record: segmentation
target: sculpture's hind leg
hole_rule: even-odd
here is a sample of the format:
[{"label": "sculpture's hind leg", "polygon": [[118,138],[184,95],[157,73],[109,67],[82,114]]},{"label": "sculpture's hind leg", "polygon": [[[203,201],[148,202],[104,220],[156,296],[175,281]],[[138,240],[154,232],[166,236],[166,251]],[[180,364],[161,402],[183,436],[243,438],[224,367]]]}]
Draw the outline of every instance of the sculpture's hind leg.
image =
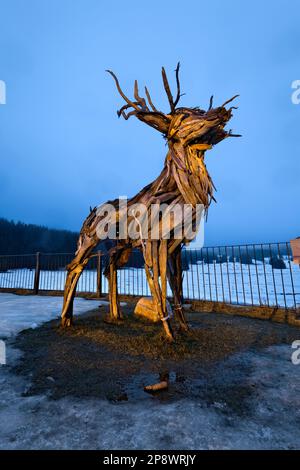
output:
[{"label": "sculpture's hind leg", "polygon": [[114,261],[110,261],[109,272],[109,290],[110,312],[110,317],[111,321],[119,321],[123,319],[123,316],[121,312],[118,296],[117,275],[117,271],[116,266]]},{"label": "sculpture's hind leg", "polygon": [[[61,323],[63,327],[71,326],[73,317],[73,304],[76,291],[77,284],[81,274],[84,268],[89,260],[89,255],[98,242],[98,240],[85,237],[77,252],[75,257],[69,265],[68,264],[67,271],[68,271],[64,291],[64,298],[63,307],[61,315]],[[78,240],[82,241],[81,238]]]},{"label": "sculpture's hind leg", "polygon": [[169,255],[168,262],[168,280],[173,293],[174,301],[174,312],[177,320],[179,321],[180,329],[184,331],[188,331],[189,327],[184,314],[182,304],[182,277],[181,254],[181,249],[179,246],[173,253]]}]

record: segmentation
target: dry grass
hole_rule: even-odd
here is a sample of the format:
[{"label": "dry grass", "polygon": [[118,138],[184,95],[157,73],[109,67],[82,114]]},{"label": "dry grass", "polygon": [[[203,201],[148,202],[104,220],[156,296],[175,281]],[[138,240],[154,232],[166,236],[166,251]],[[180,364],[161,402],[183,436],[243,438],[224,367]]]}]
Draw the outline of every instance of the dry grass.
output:
[{"label": "dry grass", "polygon": [[[54,399],[69,395],[84,397],[93,396],[115,400],[122,400],[140,393],[143,385],[151,383],[160,373],[171,372],[176,375],[175,385],[168,394],[168,398],[190,395],[201,397],[203,393],[196,384],[200,376],[213,375],[227,359],[236,353],[263,348],[274,344],[289,343],[298,335],[298,329],[287,325],[276,324],[271,322],[218,314],[203,314],[194,312],[187,315],[192,329],[188,334],[176,334],[176,343],[171,345],[163,340],[161,325],[150,324],[132,315],[133,306],[129,305],[123,309],[125,320],[122,325],[107,324],[103,321],[108,309],[94,310],[76,319],[74,327],[62,330],[58,321],[52,321],[34,330],[26,330],[17,337],[15,346],[23,351],[24,355],[16,370],[19,374],[31,376],[31,386],[26,394],[46,393]],[[237,385],[235,392],[228,393],[228,400],[239,401],[235,394],[241,392],[241,398],[252,392],[251,388]],[[225,393],[221,385],[211,387],[208,383],[204,392],[216,395]],[[238,373],[247,374],[246,368]]]}]

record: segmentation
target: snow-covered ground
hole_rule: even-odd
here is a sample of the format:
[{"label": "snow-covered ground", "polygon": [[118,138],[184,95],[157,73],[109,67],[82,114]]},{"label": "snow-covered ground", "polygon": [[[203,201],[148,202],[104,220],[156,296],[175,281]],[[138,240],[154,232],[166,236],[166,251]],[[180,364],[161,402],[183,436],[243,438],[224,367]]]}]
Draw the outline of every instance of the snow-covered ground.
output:
[{"label": "snow-covered ground", "polygon": [[[300,271],[299,266],[294,264],[289,260],[285,258],[286,269],[273,269],[270,264],[259,261],[249,265],[236,262],[220,263],[203,263],[191,264],[188,271],[184,271],[183,286],[183,293],[186,298],[224,301],[231,303],[262,305],[275,305],[293,307],[300,305]],[[150,295],[144,269],[128,268],[119,270],[118,275],[119,292],[123,294],[142,295]],[[34,276],[34,270],[23,269],[0,272],[0,287],[9,288],[33,288]],[[66,276],[64,269],[57,271],[40,271],[40,289],[49,290],[63,290]],[[95,270],[85,270],[79,281],[77,291],[82,292],[96,292],[97,275]],[[107,279],[102,277],[103,292],[108,293]]]},{"label": "snow-covered ground", "polygon": [[[229,358],[222,367],[239,372],[245,368],[250,372],[243,379],[248,386],[254,387],[255,393],[249,404],[249,412],[242,416],[232,413],[224,402],[220,401],[209,404],[204,401],[185,398],[170,403],[162,402],[146,394],[139,401],[114,404],[98,399],[76,399],[70,397],[53,401],[44,396],[21,396],[28,387],[28,382],[11,372],[10,366],[17,362],[20,352],[12,348],[8,339],[7,346],[8,365],[0,367],[0,449],[188,449],[291,449],[300,448],[300,367],[291,363],[291,349],[288,345],[273,346],[260,352],[245,352]],[[58,316],[61,306],[61,298],[30,296],[16,296],[12,294],[0,294],[0,332],[3,337]],[[76,299],[76,311],[86,311],[100,302]],[[229,388],[235,384],[228,383]]]},{"label": "snow-covered ground", "polygon": [[[0,339],[7,338],[15,335],[22,330],[29,328],[35,328],[45,322],[59,317],[62,306],[62,297],[43,296],[20,296],[12,294],[0,293]],[[105,304],[109,302],[103,301],[87,300],[80,298],[75,298],[74,309],[77,314],[83,313],[97,307],[100,303]]]}]

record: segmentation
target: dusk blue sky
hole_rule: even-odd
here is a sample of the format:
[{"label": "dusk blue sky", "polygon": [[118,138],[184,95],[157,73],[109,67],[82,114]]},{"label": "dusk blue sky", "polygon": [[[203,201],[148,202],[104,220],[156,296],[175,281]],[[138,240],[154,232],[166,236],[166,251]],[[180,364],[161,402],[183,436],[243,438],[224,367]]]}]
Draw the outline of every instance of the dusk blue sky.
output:
[{"label": "dusk blue sky", "polygon": [[108,67],[116,72],[125,91],[132,97],[134,79],[138,79],[141,86],[148,85],[155,105],[168,112],[168,104],[163,90],[160,71],[164,64],[174,87],[173,71],[179,59],[181,63],[182,105],[207,108],[211,94],[215,95],[215,104],[220,104],[237,93],[241,94],[230,127],[244,136],[240,139],[228,139],[206,154],[206,162],[217,189],[217,204],[211,205],[206,228],[206,245],[287,240],[299,235],[300,167],[299,149],[300,145],[300,107],[291,103],[291,82],[300,78],[299,1],[245,2],[239,0],[217,1],[114,1],[108,2],[92,0],[0,0],[0,79],[7,83],[7,105],[0,105],[0,152],[1,158],[0,191],[1,198],[0,217],[78,231],[90,207],[120,195],[133,195],[158,175],[162,168],[166,152],[165,143],[159,133],[133,118],[127,121],[117,118],[116,111],[123,103],[110,76],[105,71]]}]

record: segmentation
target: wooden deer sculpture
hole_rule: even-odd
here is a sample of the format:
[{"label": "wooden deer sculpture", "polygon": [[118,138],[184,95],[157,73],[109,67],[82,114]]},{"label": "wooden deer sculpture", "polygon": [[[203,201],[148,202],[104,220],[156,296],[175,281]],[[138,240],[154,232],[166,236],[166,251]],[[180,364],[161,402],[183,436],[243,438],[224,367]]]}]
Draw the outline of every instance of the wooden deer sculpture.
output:
[{"label": "wooden deer sculpture", "polygon": [[[239,136],[226,131],[224,127],[231,117],[233,107],[226,109],[226,105],[235,99],[237,95],[227,101],[221,106],[213,108],[213,97],[211,97],[208,109],[177,107],[181,96],[178,64],[175,72],[177,92],[174,100],[165,71],[162,67],[162,79],[170,106],[170,111],[167,115],[156,108],[146,87],[145,92],[147,100],[140,96],[137,80],[134,85],[134,100],[130,100],[123,92],[116,76],[112,71],[108,71],[115,81],[117,89],[125,103],[117,113],[126,120],[132,115],[162,133],[168,144],[168,150],[163,169],[157,179],[143,188],[137,195],[128,200],[125,221],[126,229],[131,224],[137,225],[138,221],[135,212],[130,210],[140,204],[146,207],[146,216],[154,204],[164,208],[158,218],[159,236],[154,239],[147,228],[143,233],[142,224],[139,224],[139,237],[119,237],[121,220],[123,216],[119,199],[108,202],[116,209],[116,244],[109,252],[109,261],[105,271],[109,283],[110,317],[111,321],[120,321],[122,317],[118,298],[117,281],[117,269],[125,265],[133,248],[141,249],[144,257],[146,274],[153,301],[163,325],[167,340],[173,341],[174,337],[170,319],[173,313],[167,300],[167,278],[173,293],[174,299],[174,313],[181,329],[187,331],[188,327],[182,307],[182,291],[181,248],[189,241],[185,235],[174,237],[175,227],[174,219],[168,237],[162,236],[161,225],[166,215],[175,207],[187,205],[192,208],[192,220],[195,221],[197,205],[202,205],[207,210],[213,197],[214,186],[204,163],[205,152],[224,139]],[[78,279],[105,231],[103,223],[105,216],[100,205],[92,210],[84,222],[79,237],[77,250],[73,261],[69,264],[64,293],[64,302],[62,312],[62,326],[68,326],[72,324],[74,298]]]}]

